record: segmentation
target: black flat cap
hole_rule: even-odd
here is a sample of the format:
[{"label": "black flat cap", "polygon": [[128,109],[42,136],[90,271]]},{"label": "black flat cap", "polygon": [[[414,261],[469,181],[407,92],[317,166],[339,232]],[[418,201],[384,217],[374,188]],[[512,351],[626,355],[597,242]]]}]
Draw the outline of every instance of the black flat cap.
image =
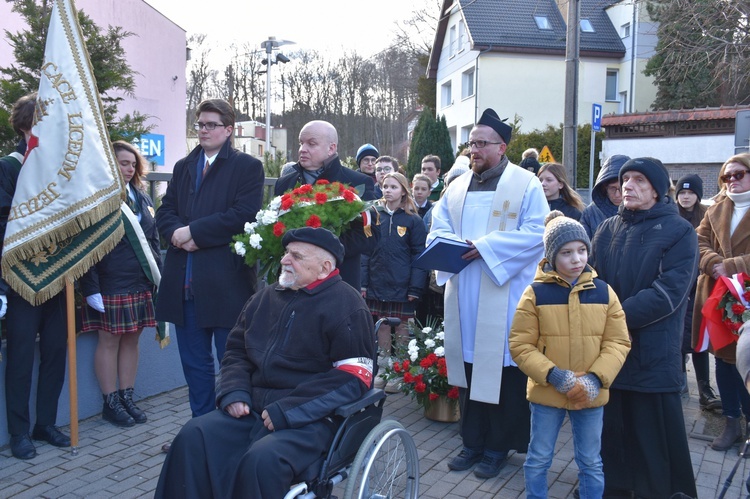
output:
[{"label": "black flat cap", "polygon": [[321,248],[332,254],[336,261],[337,267],[342,264],[344,256],[344,248],[337,237],[329,230],[322,228],[303,227],[291,230],[285,233],[282,239],[282,244],[285,249],[290,242],[302,242],[311,244]]},{"label": "black flat cap", "polygon": [[501,120],[495,111],[488,107],[483,113],[480,119],[477,123],[477,125],[483,125],[491,127],[494,130],[500,135],[506,144],[509,144],[512,133],[512,127],[504,122],[506,120]]}]

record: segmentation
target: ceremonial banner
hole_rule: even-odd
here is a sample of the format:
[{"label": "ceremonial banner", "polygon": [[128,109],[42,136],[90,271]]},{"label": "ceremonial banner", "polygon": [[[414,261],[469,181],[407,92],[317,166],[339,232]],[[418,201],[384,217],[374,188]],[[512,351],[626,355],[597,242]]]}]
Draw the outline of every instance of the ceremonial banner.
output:
[{"label": "ceremonial banner", "polygon": [[3,277],[15,291],[32,304],[40,304],[64,289],[66,279],[71,281],[79,277],[116,245],[124,234],[120,211],[124,186],[111,145],[94,76],[71,0],[53,0],[32,134],[18,180],[3,245],[2,264]]}]

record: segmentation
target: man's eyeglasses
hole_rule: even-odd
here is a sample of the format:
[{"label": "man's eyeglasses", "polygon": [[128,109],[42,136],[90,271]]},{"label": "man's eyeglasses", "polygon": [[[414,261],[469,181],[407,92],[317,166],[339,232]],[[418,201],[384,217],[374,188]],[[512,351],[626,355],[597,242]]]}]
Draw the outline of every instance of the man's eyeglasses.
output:
[{"label": "man's eyeglasses", "polygon": [[360,161],[361,166],[362,164],[367,165],[372,165],[376,164],[377,159],[375,158],[365,158]]},{"label": "man's eyeglasses", "polygon": [[481,149],[490,144],[494,144],[495,145],[504,143],[502,142],[492,142],[484,140],[478,140],[476,141],[469,141],[465,144],[468,148],[472,148],[475,147],[479,149]]},{"label": "man's eyeglasses", "polygon": [[749,170],[741,170],[736,172],[723,175],[719,177],[724,183],[728,183],[734,180],[741,181],[745,176]]},{"label": "man's eyeglasses", "polygon": [[197,122],[193,124],[195,131],[199,131],[204,128],[209,131],[213,131],[214,130],[218,127],[224,127],[228,126],[221,123],[213,122],[201,123],[203,122]]},{"label": "man's eyeglasses", "polygon": [[376,167],[375,171],[379,173],[389,173],[393,171],[393,168],[389,166],[386,166],[382,167]]}]

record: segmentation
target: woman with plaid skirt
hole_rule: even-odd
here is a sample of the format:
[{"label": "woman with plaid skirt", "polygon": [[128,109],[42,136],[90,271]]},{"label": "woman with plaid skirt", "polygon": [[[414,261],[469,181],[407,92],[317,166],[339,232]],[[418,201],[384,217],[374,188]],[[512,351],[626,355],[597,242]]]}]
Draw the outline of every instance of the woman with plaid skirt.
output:
[{"label": "woman with plaid skirt", "polygon": [[[362,294],[374,317],[399,317],[402,323],[396,328],[396,341],[400,344],[405,344],[408,340],[408,322],[414,320],[415,302],[420,299],[427,283],[427,275],[426,271],[412,267],[412,263],[425,247],[426,229],[414,203],[407,179],[401,173],[387,173],[383,180],[383,196],[377,209],[378,215],[377,227],[380,232],[380,237],[370,256],[362,259]],[[384,324],[378,332],[378,341],[380,353],[379,364],[384,365],[389,362],[392,351],[392,342],[390,326]],[[397,383],[391,382],[386,387],[386,392],[397,392]],[[385,383],[380,377],[375,380],[375,386],[382,387]]]},{"label": "woman with plaid skirt", "polygon": [[116,247],[80,279],[79,283],[88,306],[83,307],[83,332],[98,331],[98,342],[94,357],[95,373],[103,394],[103,418],[117,426],[127,427],[146,422],[146,414],[132,401],[139,356],[139,337],[144,327],[156,327],[153,299],[161,265],[158,234],[154,219],[154,204],[141,186],[145,160],[133,146],[118,140],[113,146],[122,175],[126,183],[127,200],[122,209],[125,234]]}]

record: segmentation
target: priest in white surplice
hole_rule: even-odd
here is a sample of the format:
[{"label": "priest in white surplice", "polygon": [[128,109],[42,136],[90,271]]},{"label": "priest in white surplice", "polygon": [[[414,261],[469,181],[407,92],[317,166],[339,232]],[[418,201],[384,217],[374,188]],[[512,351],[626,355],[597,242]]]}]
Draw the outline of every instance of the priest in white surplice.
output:
[{"label": "priest in white surplice", "polygon": [[544,219],[549,210],[541,184],[533,174],[509,162],[505,154],[512,130],[492,109],[487,109],[469,135],[472,170],[455,179],[433,210],[433,220],[427,243],[438,237],[470,242],[472,249],[462,257],[472,261],[459,274],[437,272],[437,284],[445,284],[445,345],[449,382],[459,387],[461,415],[460,429],[463,442],[463,450],[447,464],[452,470],[465,470],[479,463],[474,472],[480,479],[496,476],[507,462],[508,451],[526,452],[529,440],[530,414],[525,395],[526,377],[513,363],[508,346],[507,337],[516,307],[525,288],[532,282],[537,264],[542,259]]}]

